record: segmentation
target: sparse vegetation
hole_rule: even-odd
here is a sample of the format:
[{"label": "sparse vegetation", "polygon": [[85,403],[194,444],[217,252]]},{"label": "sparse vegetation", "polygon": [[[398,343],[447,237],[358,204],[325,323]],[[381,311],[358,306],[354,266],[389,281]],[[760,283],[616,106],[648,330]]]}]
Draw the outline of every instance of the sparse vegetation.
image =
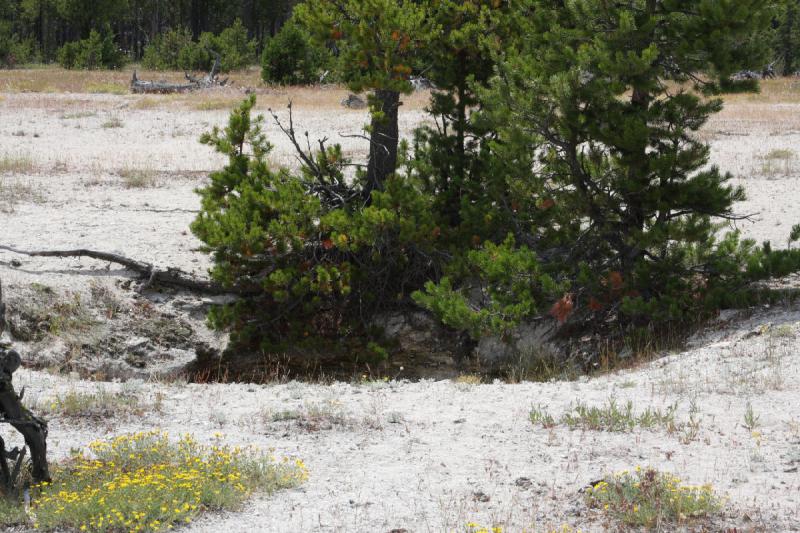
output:
[{"label": "sparse vegetation", "polygon": [[97,94],[115,94],[117,95],[128,94],[129,89],[126,85],[114,83],[91,83],[86,86],[86,92]]},{"label": "sparse vegetation", "polygon": [[775,149],[767,153],[763,158],[763,164],[761,168],[761,174],[772,177],[781,172],[785,177],[793,173],[793,162],[796,154],[791,150],[787,149]]},{"label": "sparse vegetation", "polygon": [[62,114],[60,118],[66,120],[87,118],[94,117],[98,116],[96,111],[86,111],[80,111]]},{"label": "sparse vegetation", "polygon": [[126,167],[117,171],[124,187],[129,189],[138,188],[152,188],[158,186],[158,178],[157,174],[153,169],[147,168],[142,168]]},{"label": "sparse vegetation", "polygon": [[10,213],[14,211],[16,205],[22,202],[40,202],[43,198],[41,192],[28,181],[14,177],[10,177],[0,174],[0,212]]},{"label": "sparse vegetation", "polygon": [[680,479],[668,473],[662,473],[650,468],[644,469],[637,467],[634,472],[624,471],[618,474],[611,476],[587,489],[585,501],[587,505],[612,519],[620,525],[650,528],[663,528],[691,523],[712,516],[722,508],[722,500],[716,495],[710,485],[695,486],[691,485],[683,485]]},{"label": "sparse vegetation", "polygon": [[748,401],[746,405],[744,416],[744,427],[750,431],[754,431],[760,424],[760,416],[755,413],[753,408],[751,402]]},{"label": "sparse vegetation", "polygon": [[329,430],[337,426],[344,426],[352,422],[343,409],[341,403],[335,400],[330,400],[323,402],[308,402],[300,409],[281,410],[279,411],[265,410],[260,418],[267,424],[278,422],[293,422],[303,429],[309,431]]},{"label": "sparse vegetation", "polygon": [[[579,401],[558,419],[558,423],[565,425],[572,429],[582,429],[596,431],[623,432],[630,432],[637,428],[648,430],[661,428],[673,431],[676,425],[675,418],[676,405],[671,406],[664,410],[647,408],[639,413],[635,412],[633,402],[629,401],[621,406],[614,398],[610,398],[603,407],[589,406]],[[556,420],[541,406],[532,409],[530,413],[531,422],[549,428],[556,425]]]},{"label": "sparse vegetation", "polygon": [[32,157],[30,155],[21,153],[13,154],[5,153],[0,158],[0,175],[5,174],[18,174],[29,173],[33,171],[35,167]]},{"label": "sparse vegetation", "polygon": [[104,387],[99,386],[93,391],[79,391],[73,388],[62,394],[38,402],[32,408],[34,412],[40,413],[48,417],[55,417],[73,419],[108,419],[131,415],[141,415],[153,408],[137,394],[125,391],[111,392]]},{"label": "sparse vegetation", "polygon": [[102,127],[107,129],[116,128],[121,128],[125,125],[119,117],[114,116],[111,117],[103,123],[102,122]]}]

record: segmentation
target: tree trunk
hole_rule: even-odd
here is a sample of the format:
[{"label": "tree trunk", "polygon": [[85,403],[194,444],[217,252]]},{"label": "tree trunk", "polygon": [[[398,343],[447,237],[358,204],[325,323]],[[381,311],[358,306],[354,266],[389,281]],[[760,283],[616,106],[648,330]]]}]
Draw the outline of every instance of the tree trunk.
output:
[{"label": "tree trunk", "polygon": [[365,200],[370,204],[372,190],[383,190],[385,180],[396,171],[399,135],[398,118],[398,112],[400,104],[400,93],[396,91],[376,90],[373,99],[373,116],[370,128],[370,148],[367,172],[367,182],[365,190]]}]

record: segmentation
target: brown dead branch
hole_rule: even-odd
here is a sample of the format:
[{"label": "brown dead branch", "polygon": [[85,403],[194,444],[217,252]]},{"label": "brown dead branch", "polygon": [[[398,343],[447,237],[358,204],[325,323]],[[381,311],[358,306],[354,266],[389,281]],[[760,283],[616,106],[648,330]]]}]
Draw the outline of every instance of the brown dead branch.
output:
[{"label": "brown dead branch", "polygon": [[195,292],[215,295],[224,294],[247,294],[252,292],[245,289],[234,288],[228,289],[219,284],[207,279],[200,278],[176,268],[158,269],[152,264],[111,253],[86,249],[60,250],[30,251],[22,250],[0,244],[0,250],[33,257],[55,257],[59,258],[76,257],[86,257],[118,264],[138,274],[142,278],[147,280],[143,288],[147,288],[155,285],[168,286]]}]

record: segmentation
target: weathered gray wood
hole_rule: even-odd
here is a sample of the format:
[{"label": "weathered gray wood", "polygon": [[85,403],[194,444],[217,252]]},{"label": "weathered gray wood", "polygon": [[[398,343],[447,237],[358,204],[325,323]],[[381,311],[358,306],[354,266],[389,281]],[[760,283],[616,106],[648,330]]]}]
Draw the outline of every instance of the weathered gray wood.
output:
[{"label": "weathered gray wood", "polygon": [[131,92],[139,94],[165,94],[182,93],[211,88],[217,86],[225,86],[229,79],[218,80],[218,74],[221,62],[221,56],[212,50],[211,52],[215,57],[215,61],[210,72],[201,78],[195,78],[185,71],[185,77],[189,83],[171,83],[163,81],[151,81],[139,80],[136,71],[133,72],[131,83]]}]

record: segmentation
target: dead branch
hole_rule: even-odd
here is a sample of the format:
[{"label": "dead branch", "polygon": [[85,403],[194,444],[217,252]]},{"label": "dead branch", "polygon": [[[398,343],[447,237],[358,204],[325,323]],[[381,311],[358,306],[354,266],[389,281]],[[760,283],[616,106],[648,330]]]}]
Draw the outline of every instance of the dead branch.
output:
[{"label": "dead branch", "polygon": [[74,257],[86,257],[118,264],[136,273],[146,281],[144,288],[157,285],[174,287],[200,293],[219,295],[220,294],[250,294],[254,291],[241,288],[234,288],[228,289],[208,279],[202,279],[176,268],[158,269],[152,264],[111,253],[86,249],[30,251],[22,250],[0,244],[0,250],[33,257],[55,257],[59,258]]}]

